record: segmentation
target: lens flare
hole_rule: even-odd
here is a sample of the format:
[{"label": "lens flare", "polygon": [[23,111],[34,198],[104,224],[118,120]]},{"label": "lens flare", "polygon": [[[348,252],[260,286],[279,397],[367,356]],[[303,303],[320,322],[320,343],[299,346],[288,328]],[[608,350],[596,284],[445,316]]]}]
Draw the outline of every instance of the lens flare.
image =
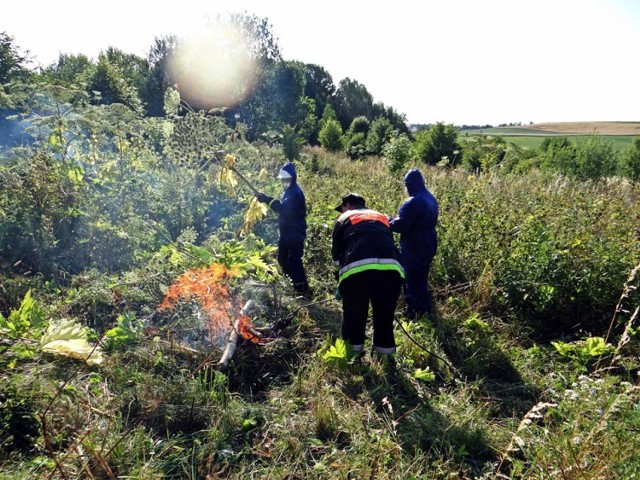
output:
[{"label": "lens flare", "polygon": [[175,79],[182,98],[193,107],[200,109],[222,108],[236,105],[249,95],[255,85],[258,70],[251,54],[249,42],[242,32],[232,25],[218,24],[204,32],[184,40],[178,45],[169,65],[171,76]]}]

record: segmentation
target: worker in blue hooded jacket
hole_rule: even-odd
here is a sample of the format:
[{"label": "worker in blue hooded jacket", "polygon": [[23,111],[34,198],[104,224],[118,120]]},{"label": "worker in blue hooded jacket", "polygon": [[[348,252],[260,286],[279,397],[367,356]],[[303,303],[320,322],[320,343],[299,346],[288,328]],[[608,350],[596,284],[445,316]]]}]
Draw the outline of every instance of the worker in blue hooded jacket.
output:
[{"label": "worker in blue hooded jacket", "polygon": [[261,192],[256,195],[257,200],[268,205],[273,211],[278,213],[279,238],[277,259],[284,273],[291,278],[296,292],[301,295],[308,296],[309,292],[307,280],[302,261],[306,231],[306,206],[304,193],[298,184],[296,170],[294,164],[290,162],[284,165],[278,175],[284,189],[280,201]]},{"label": "worker in blue hooded jacket", "polygon": [[401,206],[397,216],[389,221],[389,226],[392,231],[400,234],[401,262],[405,271],[404,296],[407,317],[418,318],[434,312],[431,298],[428,288],[428,279],[430,267],[437,250],[437,239],[436,226],[438,218],[438,204],[435,198],[426,187],[423,176],[419,170],[414,168],[409,171],[404,178],[404,183],[409,197]]}]

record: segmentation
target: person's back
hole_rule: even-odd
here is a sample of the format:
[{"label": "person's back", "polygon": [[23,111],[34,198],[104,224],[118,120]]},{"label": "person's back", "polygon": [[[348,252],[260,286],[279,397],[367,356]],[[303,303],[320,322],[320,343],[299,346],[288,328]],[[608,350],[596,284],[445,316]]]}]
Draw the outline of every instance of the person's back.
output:
[{"label": "person's back", "polygon": [[410,198],[404,202],[399,211],[398,216],[389,222],[391,231],[400,233],[400,242],[403,264],[418,264],[423,265],[431,262],[437,250],[437,239],[436,226],[438,218],[438,205],[436,199],[426,188],[423,177],[419,170],[411,169],[405,177],[405,185]]},{"label": "person's back", "polygon": [[427,189],[422,175],[418,169],[411,169],[404,178],[405,186],[410,197],[401,206],[397,216],[388,223],[392,232],[400,233],[401,262],[405,270],[405,291],[404,295],[408,316],[421,316],[432,311],[432,305],[428,288],[428,278],[430,266],[437,250],[437,236],[436,227],[439,213],[436,199]]},{"label": "person's back", "polygon": [[395,341],[393,331],[393,318],[401,287],[403,272],[399,259],[399,254],[393,240],[393,236],[388,226],[388,218],[379,212],[366,208],[364,198],[357,194],[347,194],[342,199],[342,203],[335,209],[342,213],[335,222],[332,237],[332,256],[336,270],[338,283],[338,293],[342,300],[343,313],[342,336],[351,346],[354,352],[362,352],[364,345],[366,323],[370,304],[371,305],[373,325],[373,349],[380,354],[391,354],[395,352]]},{"label": "person's back", "polygon": [[378,264],[373,269],[386,269],[385,265],[400,265],[398,252],[395,246],[391,232],[388,227],[388,220],[386,216],[376,211],[362,207],[344,212],[336,221],[333,236],[332,250],[334,261],[339,262],[340,268],[340,278],[342,278],[352,270],[370,264]]}]

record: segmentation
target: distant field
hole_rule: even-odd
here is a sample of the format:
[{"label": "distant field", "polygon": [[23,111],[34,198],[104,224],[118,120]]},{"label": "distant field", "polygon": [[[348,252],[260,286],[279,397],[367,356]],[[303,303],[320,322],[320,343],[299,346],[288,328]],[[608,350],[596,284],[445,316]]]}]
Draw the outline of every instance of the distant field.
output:
[{"label": "distant field", "polygon": [[508,140],[524,148],[538,148],[546,137],[561,136],[569,137],[595,134],[605,136],[612,141],[617,149],[622,150],[631,144],[634,138],[640,137],[640,122],[557,122],[555,123],[543,123],[517,127],[502,127],[460,131],[460,135],[463,140],[465,136],[478,135],[508,136]]},{"label": "distant field", "polygon": [[[506,140],[524,148],[534,149],[539,148],[542,143],[546,138],[560,135],[546,135],[542,134],[534,135],[505,135],[497,133],[483,133],[487,135],[504,136]],[[608,135],[607,139],[612,141],[616,150],[623,150],[632,144],[634,138],[639,136],[625,135]],[[460,138],[464,142],[465,138],[474,135],[479,135],[479,133],[473,134],[465,135],[466,131],[461,133]],[[569,137],[576,137],[580,135],[563,135]]]}]

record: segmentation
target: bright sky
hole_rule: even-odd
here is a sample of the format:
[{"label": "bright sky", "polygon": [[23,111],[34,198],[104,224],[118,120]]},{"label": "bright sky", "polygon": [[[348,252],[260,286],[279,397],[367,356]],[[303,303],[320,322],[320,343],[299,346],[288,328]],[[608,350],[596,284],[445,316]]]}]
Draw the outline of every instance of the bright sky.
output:
[{"label": "bright sky", "polygon": [[101,50],[110,46],[145,56],[155,36],[173,33],[180,35],[201,27],[207,17],[215,17],[216,11],[246,13],[268,18],[285,59],[320,65],[332,75],[336,87],[345,76],[360,82],[378,100],[406,115],[410,123],[496,124],[513,122],[590,121],[640,121],[640,63],[637,56],[640,43],[640,0],[412,0],[378,1],[364,0],[178,0],[116,0],[93,2],[82,0],[16,0],[4,2],[0,12],[0,30],[12,35],[18,47],[29,50],[38,64],[46,65],[56,60],[59,53],[83,53],[95,58]]}]

